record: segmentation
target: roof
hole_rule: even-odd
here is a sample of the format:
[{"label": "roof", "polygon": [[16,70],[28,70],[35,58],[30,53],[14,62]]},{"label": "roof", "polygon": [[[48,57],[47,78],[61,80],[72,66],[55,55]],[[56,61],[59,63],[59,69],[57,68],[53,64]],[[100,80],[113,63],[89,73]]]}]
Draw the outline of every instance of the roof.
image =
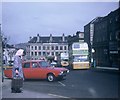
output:
[{"label": "roof", "polygon": [[50,43],[48,42],[55,43],[60,43],[65,42],[66,44],[67,40],[67,37],[65,35],[65,41],[62,41],[62,36],[55,36],[57,37],[53,36],[52,37],[52,41],[50,41],[50,36],[46,37],[43,37],[39,36],[39,41],[37,41],[37,37],[33,37],[30,41],[27,42],[30,43]]},{"label": "roof", "polygon": [[[9,48],[16,48],[12,45],[6,44],[6,47]],[[5,48],[5,45],[3,43],[3,48]]]}]

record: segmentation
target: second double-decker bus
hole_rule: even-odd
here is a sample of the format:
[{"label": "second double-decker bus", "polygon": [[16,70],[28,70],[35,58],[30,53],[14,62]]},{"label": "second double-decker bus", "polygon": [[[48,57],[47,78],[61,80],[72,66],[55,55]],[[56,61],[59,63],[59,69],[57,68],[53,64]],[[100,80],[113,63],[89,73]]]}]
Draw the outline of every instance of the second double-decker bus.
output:
[{"label": "second double-decker bus", "polygon": [[71,55],[72,53],[71,57],[72,56],[71,62],[72,66],[72,69],[89,69],[90,68],[89,59],[88,45],[86,42],[76,42],[72,44],[72,50]]}]

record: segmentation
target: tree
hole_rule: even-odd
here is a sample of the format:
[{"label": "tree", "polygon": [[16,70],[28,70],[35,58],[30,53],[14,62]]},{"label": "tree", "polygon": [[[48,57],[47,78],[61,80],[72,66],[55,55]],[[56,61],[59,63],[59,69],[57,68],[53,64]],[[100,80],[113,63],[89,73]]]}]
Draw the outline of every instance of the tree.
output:
[{"label": "tree", "polygon": [[10,39],[10,37],[6,36],[3,32],[1,33],[2,39],[2,47],[5,48],[6,48],[6,46],[8,43]]}]

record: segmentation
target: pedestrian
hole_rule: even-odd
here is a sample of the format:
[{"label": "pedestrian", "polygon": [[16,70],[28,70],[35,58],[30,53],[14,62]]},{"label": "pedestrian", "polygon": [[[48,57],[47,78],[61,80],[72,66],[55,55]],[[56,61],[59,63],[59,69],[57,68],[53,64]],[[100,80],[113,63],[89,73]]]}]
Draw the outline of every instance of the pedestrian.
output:
[{"label": "pedestrian", "polygon": [[[14,59],[14,61],[12,71],[12,78],[15,79],[17,74],[17,78],[18,77],[23,80],[21,81],[23,82],[24,79],[23,74],[22,63],[22,59],[25,54],[25,51],[23,49],[19,49],[16,53]],[[14,85],[18,85],[16,84],[14,84],[12,79],[11,91],[12,90],[11,92],[16,92],[16,89]],[[21,88],[17,88],[18,93],[19,92],[22,92],[22,89]],[[20,83],[22,84],[24,83]]]},{"label": "pedestrian", "polygon": [[7,64],[7,58],[5,54],[3,54],[3,63],[5,67]]},{"label": "pedestrian", "polygon": [[96,67],[96,60],[94,58],[94,67]]}]

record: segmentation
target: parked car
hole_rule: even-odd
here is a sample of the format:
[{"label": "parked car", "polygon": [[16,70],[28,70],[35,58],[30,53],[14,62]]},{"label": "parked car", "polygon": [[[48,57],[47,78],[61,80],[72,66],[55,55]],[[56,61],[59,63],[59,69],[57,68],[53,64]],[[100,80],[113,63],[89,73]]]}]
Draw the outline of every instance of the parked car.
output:
[{"label": "parked car", "polygon": [[[67,73],[69,73],[69,70],[65,68],[51,67],[49,63],[47,61],[41,60],[28,60],[30,61],[25,61],[22,63],[24,76],[25,79],[46,79],[51,82],[59,78],[61,78],[61,79],[66,76]],[[9,69],[5,69],[4,71],[4,75],[9,78],[12,78],[12,70],[10,67]]]}]

